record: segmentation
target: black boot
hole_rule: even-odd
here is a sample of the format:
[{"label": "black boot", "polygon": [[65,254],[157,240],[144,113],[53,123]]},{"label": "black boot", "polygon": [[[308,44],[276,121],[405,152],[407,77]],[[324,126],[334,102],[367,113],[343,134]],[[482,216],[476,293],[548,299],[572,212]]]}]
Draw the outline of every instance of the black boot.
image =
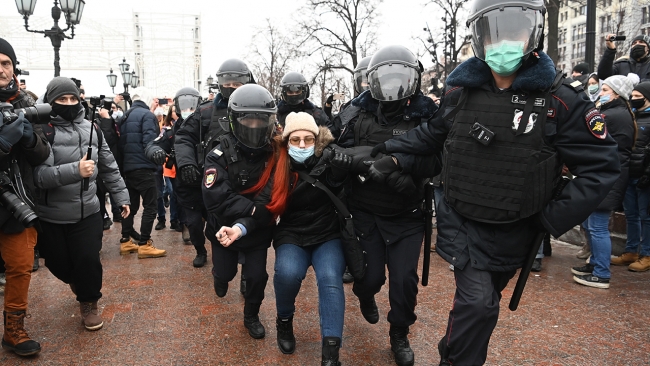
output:
[{"label": "black boot", "polygon": [[224,282],[217,280],[219,279],[214,278],[214,290],[218,297],[225,297],[227,293],[228,289],[228,282]]},{"label": "black boot", "polygon": [[341,343],[341,339],[337,337],[324,337],[322,343],[322,359],[321,366],[341,366],[341,363],[339,361],[339,351]]},{"label": "black boot", "polygon": [[447,345],[447,340],[446,336],[440,340],[438,344],[438,348],[441,359],[439,366],[451,366],[448,359],[450,350],[449,349]]},{"label": "black boot", "polygon": [[359,298],[360,308],[362,314],[365,319],[371,324],[376,324],[379,320],[379,315],[377,306],[374,297],[368,299],[363,299]]},{"label": "black boot", "polygon": [[34,251],[34,258],[32,272],[34,272],[38,270],[39,268],[40,262],[39,264],[40,254],[38,249],[37,249],[35,250]]},{"label": "black boot", "polygon": [[277,341],[278,346],[280,350],[283,354],[293,354],[295,350],[295,339],[293,331],[293,316],[286,319],[278,318],[276,319]]},{"label": "black boot", "polygon": [[347,267],[346,268],[342,277],[343,284],[344,283],[350,283],[354,282],[354,278],[349,271]]},{"label": "black boot", "polygon": [[261,339],[265,337],[265,328],[261,323],[259,317],[259,309],[261,304],[256,304],[246,303],[244,309],[244,324],[247,329],[250,336],[255,339]]},{"label": "black boot", "polygon": [[207,254],[205,254],[199,253],[199,255],[198,253],[193,261],[193,265],[195,268],[199,268],[202,267],[206,264],[207,260]]},{"label": "black boot", "polygon": [[3,349],[11,351],[20,356],[29,356],[37,354],[41,351],[41,347],[39,343],[31,339],[30,338],[24,328],[24,319],[26,315],[26,311],[9,312],[3,311],[4,321],[4,332],[1,343]]},{"label": "black boot", "polygon": [[408,339],[409,327],[399,327],[391,325],[389,332],[391,346],[391,350],[394,354],[396,364],[400,366],[410,366],[414,365],[414,354],[410,346]]},{"label": "black boot", "polygon": [[155,230],[161,230],[165,228],[166,226],[166,221],[163,219],[158,219],[158,222],[155,227]]}]

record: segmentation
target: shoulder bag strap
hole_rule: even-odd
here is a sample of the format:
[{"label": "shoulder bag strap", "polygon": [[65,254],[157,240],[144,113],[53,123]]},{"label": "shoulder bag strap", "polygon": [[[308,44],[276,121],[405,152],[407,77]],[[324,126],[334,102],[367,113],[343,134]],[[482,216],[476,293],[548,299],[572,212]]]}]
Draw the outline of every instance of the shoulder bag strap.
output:
[{"label": "shoulder bag strap", "polygon": [[323,184],[319,181],[313,177],[312,177],[303,171],[299,171],[298,174],[301,179],[310,184],[324,191],[329,197],[341,215],[345,218],[350,218],[351,215],[345,204],[335,195]]}]

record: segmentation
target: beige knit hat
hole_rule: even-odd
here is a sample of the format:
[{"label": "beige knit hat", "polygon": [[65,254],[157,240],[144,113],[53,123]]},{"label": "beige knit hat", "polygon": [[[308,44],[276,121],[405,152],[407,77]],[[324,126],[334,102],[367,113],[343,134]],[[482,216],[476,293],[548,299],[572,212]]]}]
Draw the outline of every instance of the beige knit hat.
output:
[{"label": "beige knit hat", "polygon": [[305,112],[292,112],[287,115],[285,122],[285,125],[282,136],[285,140],[292,132],[300,130],[304,130],[312,132],[316,136],[318,136],[319,130],[317,125],[312,115]]}]

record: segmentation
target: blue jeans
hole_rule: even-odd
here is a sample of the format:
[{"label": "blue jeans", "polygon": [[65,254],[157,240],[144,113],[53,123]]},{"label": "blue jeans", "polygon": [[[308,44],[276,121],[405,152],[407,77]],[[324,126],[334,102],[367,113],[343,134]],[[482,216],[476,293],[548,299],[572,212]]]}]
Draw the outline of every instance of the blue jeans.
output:
[{"label": "blue jeans", "polygon": [[632,253],[637,253],[640,245],[640,255],[645,256],[650,256],[650,217],[648,213],[648,207],[650,204],[650,189],[641,189],[635,188],[639,178],[635,178],[629,180],[623,203],[627,224],[627,239],[625,252]]},{"label": "blue jeans", "polygon": [[277,314],[279,318],[288,318],[294,315],[295,309],[295,300],[310,264],[313,266],[316,276],[318,288],[321,337],[335,337],[342,338],[344,320],[345,300],[342,277],[346,266],[341,242],[338,238],[316,245],[305,247],[289,244],[282,244],[276,249],[275,272],[273,281],[275,290]]},{"label": "blue jeans", "polygon": [[170,204],[169,209],[170,207],[170,222],[178,221],[178,216],[176,196],[173,194],[173,190],[172,179],[176,178],[164,177],[165,185],[163,192],[163,196],[169,196]]},{"label": "blue jeans", "polygon": [[594,211],[583,224],[588,241],[591,245],[591,255],[589,263],[594,265],[593,275],[600,278],[609,279],[611,276],[610,269],[611,247],[611,242],[610,233],[608,227],[611,211]]}]

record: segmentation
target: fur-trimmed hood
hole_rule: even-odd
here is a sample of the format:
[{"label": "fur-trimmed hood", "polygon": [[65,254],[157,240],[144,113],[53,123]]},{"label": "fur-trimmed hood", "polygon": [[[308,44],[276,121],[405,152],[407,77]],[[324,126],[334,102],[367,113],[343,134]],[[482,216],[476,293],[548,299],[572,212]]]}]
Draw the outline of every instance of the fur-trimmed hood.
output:
[{"label": "fur-trimmed hood", "polygon": [[[405,119],[417,118],[426,119],[430,118],[437,111],[438,107],[431,98],[424,96],[422,92],[418,91],[415,95],[411,96],[404,109],[404,113]],[[379,105],[379,101],[371,97],[371,92],[367,90],[362,93],[350,102],[353,106],[361,108],[366,111],[375,114]]]},{"label": "fur-trimmed hood", "polygon": [[[552,86],[556,73],[554,64],[550,57],[543,52],[538,52],[539,58],[538,62],[524,69],[518,70],[517,75],[512,85],[512,89],[516,91],[526,91],[547,90]],[[447,85],[461,87],[478,88],[492,81],[492,75],[491,70],[485,62],[476,57],[472,57],[458,66],[449,76],[446,81]]]},{"label": "fur-trimmed hood", "polygon": [[214,106],[217,110],[226,109],[228,106],[228,99],[225,99],[221,93],[218,93],[215,97],[213,101]]},{"label": "fur-trimmed hood", "polygon": [[321,157],[324,149],[326,147],[332,142],[334,141],[334,137],[330,131],[327,127],[319,126],[319,133],[316,139],[315,144],[314,155],[317,157]]}]

